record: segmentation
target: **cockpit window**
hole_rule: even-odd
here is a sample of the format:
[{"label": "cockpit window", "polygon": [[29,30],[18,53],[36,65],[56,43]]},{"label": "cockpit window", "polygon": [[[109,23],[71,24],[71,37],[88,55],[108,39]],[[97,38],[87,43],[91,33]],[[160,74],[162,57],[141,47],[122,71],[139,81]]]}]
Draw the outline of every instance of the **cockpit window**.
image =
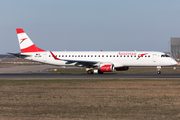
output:
[{"label": "cockpit window", "polygon": [[171,57],[169,55],[165,54],[163,55],[160,56],[162,57]]}]

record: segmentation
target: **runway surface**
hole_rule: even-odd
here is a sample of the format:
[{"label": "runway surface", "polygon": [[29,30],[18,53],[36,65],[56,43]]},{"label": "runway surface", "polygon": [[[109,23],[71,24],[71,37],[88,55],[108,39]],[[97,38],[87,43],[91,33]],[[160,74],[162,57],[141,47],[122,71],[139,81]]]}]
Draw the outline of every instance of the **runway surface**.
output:
[{"label": "runway surface", "polygon": [[33,65],[27,66],[27,65],[25,66],[12,66],[0,68],[0,79],[100,79],[119,78],[117,79],[126,78],[180,78],[180,73],[166,74],[144,74],[140,73],[136,74],[124,73],[126,74],[120,73],[118,74],[114,73],[96,74],[77,73],[72,74],[70,73],[59,73],[61,74],[55,73],[51,73],[47,72],[47,70],[52,69],[65,69],[59,66],[43,65]]},{"label": "runway surface", "polygon": [[84,74],[86,73],[82,74],[65,74],[49,73],[22,73],[20,74],[0,74],[0,79],[104,79],[119,78],[117,79],[126,78],[180,78],[180,74],[115,74],[111,73],[109,74]]}]

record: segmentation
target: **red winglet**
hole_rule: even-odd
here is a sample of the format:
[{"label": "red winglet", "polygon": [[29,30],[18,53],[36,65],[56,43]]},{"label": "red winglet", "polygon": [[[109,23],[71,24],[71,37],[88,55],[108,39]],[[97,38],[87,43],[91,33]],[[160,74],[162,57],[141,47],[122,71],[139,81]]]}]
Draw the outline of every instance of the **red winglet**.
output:
[{"label": "red winglet", "polygon": [[55,60],[62,60],[58,58],[50,51],[51,54]]},{"label": "red winglet", "polygon": [[17,33],[17,34],[24,33],[25,33],[23,29],[19,28],[16,29]]}]

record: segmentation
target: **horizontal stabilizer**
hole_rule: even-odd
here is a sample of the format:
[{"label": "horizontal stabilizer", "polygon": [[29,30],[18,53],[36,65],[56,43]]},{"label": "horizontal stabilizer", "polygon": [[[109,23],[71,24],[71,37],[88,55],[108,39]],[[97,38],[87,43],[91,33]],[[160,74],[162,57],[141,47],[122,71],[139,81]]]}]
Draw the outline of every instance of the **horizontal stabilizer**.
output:
[{"label": "horizontal stabilizer", "polygon": [[6,53],[8,54],[15,55],[13,56],[20,57],[29,57],[31,55],[26,55],[19,53]]}]

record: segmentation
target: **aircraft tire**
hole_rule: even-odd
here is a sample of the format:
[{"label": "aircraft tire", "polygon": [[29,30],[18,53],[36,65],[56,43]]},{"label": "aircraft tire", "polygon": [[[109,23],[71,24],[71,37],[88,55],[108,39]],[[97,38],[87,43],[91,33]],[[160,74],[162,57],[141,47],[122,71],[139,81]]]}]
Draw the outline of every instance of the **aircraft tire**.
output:
[{"label": "aircraft tire", "polygon": [[157,71],[157,74],[161,74],[161,71]]},{"label": "aircraft tire", "polygon": [[94,73],[93,70],[89,70],[88,69],[87,74],[93,74]]},{"label": "aircraft tire", "polygon": [[98,74],[102,74],[104,73],[99,70],[98,71]]}]

